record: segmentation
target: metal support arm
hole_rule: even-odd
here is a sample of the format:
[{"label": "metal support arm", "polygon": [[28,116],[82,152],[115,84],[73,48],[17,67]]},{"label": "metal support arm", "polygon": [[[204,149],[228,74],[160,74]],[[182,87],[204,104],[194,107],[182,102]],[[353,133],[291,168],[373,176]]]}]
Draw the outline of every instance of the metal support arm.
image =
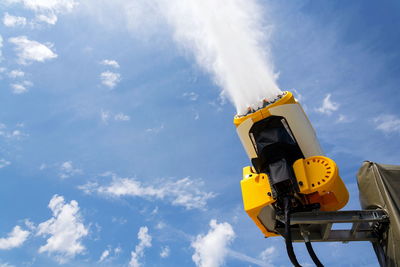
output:
[{"label": "metal support arm", "polygon": [[[304,242],[305,235],[311,242],[338,242],[361,241],[367,241],[376,242],[379,238],[379,233],[376,229],[382,229],[382,227],[377,227],[389,223],[389,216],[382,210],[357,210],[353,211],[344,211],[324,212],[320,211],[310,212],[298,212],[291,214],[291,229],[293,242]],[[344,223],[351,223],[352,225],[350,229],[340,230],[332,230],[333,224],[342,224]],[[283,217],[278,216],[278,220],[283,221]]]}]

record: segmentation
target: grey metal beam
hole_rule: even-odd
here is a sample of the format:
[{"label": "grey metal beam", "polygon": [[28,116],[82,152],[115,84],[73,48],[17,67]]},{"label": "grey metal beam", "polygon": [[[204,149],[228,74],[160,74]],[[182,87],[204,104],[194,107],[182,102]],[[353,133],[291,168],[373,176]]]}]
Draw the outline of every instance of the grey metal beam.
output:
[{"label": "grey metal beam", "polygon": [[[379,239],[370,231],[366,232],[359,232],[351,233],[350,230],[331,230],[328,237],[325,240],[318,232],[310,232],[308,237],[311,242],[339,242],[362,241],[369,241],[374,242]],[[304,242],[304,239],[299,230],[294,230],[296,231],[292,231],[292,242]]]},{"label": "grey metal beam", "polygon": [[[300,212],[291,214],[291,229],[293,242],[304,242],[306,239],[312,242],[339,242],[362,241],[369,241],[374,242],[378,241],[378,237],[372,227],[374,225],[378,223],[385,223],[389,221],[387,214],[382,210],[354,210],[352,211],[346,211],[324,212],[319,211],[313,212]],[[345,230],[331,230],[334,223],[352,223],[351,229]],[[284,233],[284,229],[277,229],[279,233]],[[281,215],[277,220],[284,220]]]},{"label": "grey metal beam", "polygon": [[345,223],[368,222],[388,222],[388,217],[383,210],[359,210],[357,211],[345,211],[323,212],[319,211],[313,212],[300,212],[291,214],[291,225],[302,224],[317,224],[340,223]]}]

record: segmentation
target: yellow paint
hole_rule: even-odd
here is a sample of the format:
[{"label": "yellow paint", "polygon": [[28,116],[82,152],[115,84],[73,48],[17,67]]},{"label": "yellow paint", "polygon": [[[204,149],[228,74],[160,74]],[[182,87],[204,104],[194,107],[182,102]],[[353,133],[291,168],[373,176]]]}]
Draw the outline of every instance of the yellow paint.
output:
[{"label": "yellow paint", "polygon": [[[308,202],[303,204],[320,203],[322,211],[333,211],[338,210],[345,206],[349,198],[348,192],[344,184],[339,175],[337,166],[333,160],[322,156],[316,156],[305,159],[299,159],[293,165],[293,167],[300,190],[300,194],[304,194]],[[277,236],[277,234],[268,231],[258,219],[258,215],[263,207],[273,204],[276,200],[273,197],[267,174],[263,173],[257,174],[250,166],[243,168],[243,177],[241,184],[243,202],[245,211],[263,233],[266,237]]]},{"label": "yellow paint", "polygon": [[264,234],[266,237],[273,236],[277,235],[274,233],[270,233],[258,219],[257,217],[260,212],[262,208],[275,202],[272,195],[271,187],[269,183],[268,176],[265,174],[258,174],[254,172],[250,166],[248,166],[243,168],[243,180],[241,181],[241,185],[244,208],[246,212]]},{"label": "yellow paint", "polygon": [[293,165],[293,167],[300,190],[300,193],[307,195],[310,202],[312,203],[317,202],[321,204],[321,211],[335,211],[340,209],[345,206],[349,198],[348,192],[342,180],[339,175],[338,169],[335,162],[327,157],[319,156],[316,156],[305,159],[298,159]]}]

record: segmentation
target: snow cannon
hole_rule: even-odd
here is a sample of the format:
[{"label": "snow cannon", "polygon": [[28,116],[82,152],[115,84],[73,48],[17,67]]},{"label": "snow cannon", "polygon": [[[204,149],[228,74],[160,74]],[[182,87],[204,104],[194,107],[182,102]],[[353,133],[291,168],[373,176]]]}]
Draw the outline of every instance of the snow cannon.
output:
[{"label": "snow cannon", "polygon": [[[241,186],[244,208],[249,216],[266,237],[283,235],[286,241],[290,242],[290,213],[313,211],[336,211],[344,207],[348,201],[349,197],[348,191],[339,175],[338,167],[332,159],[324,156],[314,130],[303,109],[291,92],[286,91],[272,100],[264,100],[262,107],[257,110],[249,109],[247,114],[235,116],[234,123],[237,128],[237,133],[250,160],[252,165],[243,168],[243,178],[241,182]],[[276,218],[284,218],[282,221]]]}]

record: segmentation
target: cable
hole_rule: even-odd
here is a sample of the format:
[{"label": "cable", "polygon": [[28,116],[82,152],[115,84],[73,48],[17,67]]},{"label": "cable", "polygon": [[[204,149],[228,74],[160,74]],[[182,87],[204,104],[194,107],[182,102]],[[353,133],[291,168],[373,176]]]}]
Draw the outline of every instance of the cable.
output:
[{"label": "cable", "polygon": [[301,266],[298,262],[295,254],[293,248],[290,226],[290,200],[289,196],[284,198],[285,218],[285,242],[288,255],[290,260],[295,267],[301,267]]},{"label": "cable", "polygon": [[307,241],[305,242],[307,250],[313,261],[316,265],[318,267],[324,267],[324,266],[320,261],[316,255],[314,251],[310,241]]}]

